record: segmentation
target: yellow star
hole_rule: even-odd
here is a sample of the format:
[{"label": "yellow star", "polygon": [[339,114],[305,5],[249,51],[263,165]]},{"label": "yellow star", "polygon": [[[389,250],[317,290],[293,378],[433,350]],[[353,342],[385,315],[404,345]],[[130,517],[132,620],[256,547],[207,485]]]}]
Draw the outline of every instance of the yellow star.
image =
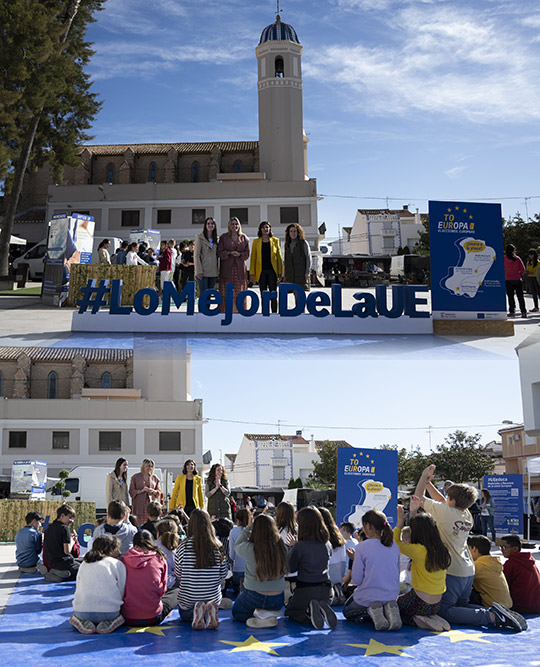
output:
[{"label": "yellow star", "polygon": [[471,219],[472,221],[473,217],[472,215],[471,215],[469,215],[469,219]]},{"label": "yellow star", "polygon": [[458,211],[459,210],[459,206],[455,206],[455,210]]},{"label": "yellow star", "polygon": [[467,213],[467,209],[465,207],[463,210],[463,213]]},{"label": "yellow star", "polygon": [[483,636],[490,636],[485,633],[477,632],[466,632],[458,630],[452,630],[444,632],[436,632],[435,634],[445,637],[448,637],[452,643],[463,641],[473,641],[487,643],[494,643],[487,640],[480,638]]},{"label": "yellow star", "polygon": [[146,633],[146,632],[161,636],[166,636],[162,629],[169,629],[174,626],[143,626],[141,627],[133,627],[125,634],[134,633]]},{"label": "yellow star", "polygon": [[456,291],[460,291],[460,287],[458,287],[457,286]]},{"label": "yellow star", "polygon": [[269,642],[263,642],[258,640],[253,636],[251,636],[243,642],[235,642],[223,640],[219,642],[235,646],[237,648],[232,649],[232,652],[251,651],[260,651],[275,655],[280,655],[273,650],[272,647],[276,647],[287,646],[287,643]]},{"label": "yellow star", "polygon": [[474,269],[474,273],[478,273],[478,272],[477,268],[475,271]]},{"label": "yellow star", "polygon": [[364,656],[376,655],[384,653],[388,653],[395,654],[399,656],[410,657],[413,656],[403,653],[403,649],[411,647],[394,645],[385,645],[371,638],[369,644],[348,644],[349,646],[367,649]]},{"label": "yellow star", "polygon": [[450,212],[453,210],[450,208],[448,208],[447,211]]}]

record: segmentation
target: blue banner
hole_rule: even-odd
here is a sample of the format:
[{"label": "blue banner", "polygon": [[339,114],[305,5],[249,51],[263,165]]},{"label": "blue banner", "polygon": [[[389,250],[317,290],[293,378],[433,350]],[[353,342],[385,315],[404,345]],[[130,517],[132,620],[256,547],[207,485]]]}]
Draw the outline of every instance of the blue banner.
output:
[{"label": "blue banner", "polygon": [[432,309],[434,319],[454,319],[497,320],[506,319],[505,285],[501,206],[497,204],[429,201],[430,254]]},{"label": "blue banner", "polygon": [[336,522],[338,526],[344,521],[349,521],[359,528],[362,528],[362,517],[368,510],[375,509],[384,513],[389,523],[394,526],[396,522],[398,459],[397,451],[393,450],[369,449],[361,449],[342,447],[338,449],[337,492],[337,503]]},{"label": "blue banner", "polygon": [[523,536],[523,476],[520,474],[512,474],[508,475],[490,475],[484,477],[484,486],[489,492],[495,504],[495,528],[496,534],[500,536],[506,534],[518,534]]}]

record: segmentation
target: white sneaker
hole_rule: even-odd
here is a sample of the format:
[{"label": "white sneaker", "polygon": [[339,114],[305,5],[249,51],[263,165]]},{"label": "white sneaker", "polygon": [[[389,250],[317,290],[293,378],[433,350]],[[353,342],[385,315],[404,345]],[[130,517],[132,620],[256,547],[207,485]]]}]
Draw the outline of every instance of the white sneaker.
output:
[{"label": "white sneaker", "polygon": [[281,610],[255,609],[253,615],[256,618],[262,619],[275,618],[279,617],[281,614]]},{"label": "white sneaker", "polygon": [[276,616],[269,617],[265,619],[256,617],[255,616],[246,620],[246,624],[248,627],[255,628],[259,628],[274,627],[278,625],[278,620]]}]

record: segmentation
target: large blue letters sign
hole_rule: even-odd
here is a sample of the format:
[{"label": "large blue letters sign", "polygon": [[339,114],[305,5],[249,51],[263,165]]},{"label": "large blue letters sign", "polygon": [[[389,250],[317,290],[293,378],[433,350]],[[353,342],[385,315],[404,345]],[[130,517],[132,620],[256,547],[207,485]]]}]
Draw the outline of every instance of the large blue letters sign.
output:
[{"label": "large blue letters sign", "polygon": [[429,214],[432,311],[434,319],[450,319],[501,320],[506,318],[504,263],[501,208],[500,204],[429,201]]},{"label": "large blue letters sign", "polygon": [[511,474],[509,475],[490,475],[484,477],[484,486],[490,493],[495,505],[495,531],[497,535],[512,534],[518,534],[523,536],[523,476],[520,474]]},{"label": "large blue letters sign", "polygon": [[360,449],[343,447],[338,449],[337,494],[337,505],[336,522],[338,526],[344,521],[349,521],[359,528],[362,528],[362,517],[368,510],[375,509],[384,513],[392,526],[396,524],[398,455],[396,450]]}]

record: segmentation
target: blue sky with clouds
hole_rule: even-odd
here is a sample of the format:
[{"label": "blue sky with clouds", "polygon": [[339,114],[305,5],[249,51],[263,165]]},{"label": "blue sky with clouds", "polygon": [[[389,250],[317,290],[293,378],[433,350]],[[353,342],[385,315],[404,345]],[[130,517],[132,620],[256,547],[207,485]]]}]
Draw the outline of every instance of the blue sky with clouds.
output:
[{"label": "blue sky with clouds", "polygon": [[[304,126],[309,138],[309,171],[324,198],[319,204],[319,219],[327,223],[329,237],[336,237],[339,227],[351,225],[357,208],[382,206],[401,207],[403,203],[426,212],[428,199],[486,199],[502,201],[504,215],[540,212],[540,187],[536,173],[540,152],[540,6],[530,0],[283,0],[282,19],[293,25],[303,46]],[[258,139],[255,48],[263,28],[274,20],[276,4],[270,0],[109,0],[88,33],[97,50],[89,69],[104,106],[94,126],[95,143],[107,143]]]}]

